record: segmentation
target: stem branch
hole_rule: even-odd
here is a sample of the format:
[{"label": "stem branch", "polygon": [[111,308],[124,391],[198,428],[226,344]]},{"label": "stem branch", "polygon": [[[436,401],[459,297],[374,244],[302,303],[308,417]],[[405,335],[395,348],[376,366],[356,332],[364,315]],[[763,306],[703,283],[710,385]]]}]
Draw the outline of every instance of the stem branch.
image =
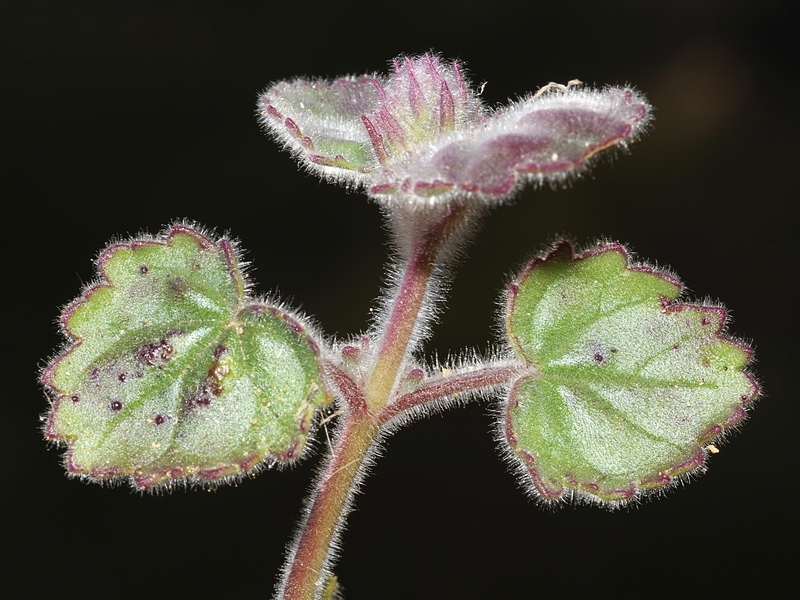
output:
[{"label": "stem branch", "polygon": [[400,397],[390,405],[384,408],[378,417],[381,425],[385,424],[396,416],[408,411],[442,399],[487,389],[506,384],[532,368],[528,365],[524,365],[517,362],[507,362],[459,372],[455,371],[425,380],[413,391]]},{"label": "stem branch", "polygon": [[[450,247],[468,212],[465,208],[456,206],[433,212],[421,219],[409,218],[410,226],[403,241],[407,249],[403,275],[380,331],[376,354],[362,380],[361,376],[354,378],[339,366],[329,361],[325,364],[326,375],[339,391],[344,404],[342,422],[330,457],[312,495],[300,533],[287,559],[287,565],[278,597],[284,600],[318,600],[327,586],[333,547],[347,513],[355,489],[359,484],[364,468],[384,426],[391,417],[434,398],[487,386],[496,385],[509,377],[509,368],[486,369],[457,378],[446,384],[440,382],[425,384],[416,392],[404,396],[406,402],[395,410],[391,408],[396,385],[416,342],[415,337],[423,321],[425,302],[431,288],[431,280],[444,251]],[[399,211],[392,215],[396,229],[400,230],[402,217]],[[456,379],[462,383],[453,386]]]}]

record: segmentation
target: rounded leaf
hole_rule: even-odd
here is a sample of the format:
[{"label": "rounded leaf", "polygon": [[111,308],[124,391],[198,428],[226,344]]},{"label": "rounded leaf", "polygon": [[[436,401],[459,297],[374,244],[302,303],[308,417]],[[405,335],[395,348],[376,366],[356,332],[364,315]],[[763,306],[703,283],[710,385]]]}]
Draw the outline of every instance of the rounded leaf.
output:
[{"label": "rounded leaf", "polygon": [[745,368],[753,352],[746,345],[723,336],[727,312],[718,306],[679,303],[681,284],[675,277],[641,266],[631,266],[626,251],[618,244],[608,244],[575,257],[568,242],[561,242],[546,258],[534,260],[509,290],[506,321],[508,335],[516,353],[532,366],[532,374],[521,378],[511,387],[504,415],[503,432],[511,453],[537,497],[548,500],[574,495],[600,501],[624,501],[641,491],[666,485],[705,462],[709,441],[743,418],[746,405],[758,395],[758,387]]},{"label": "rounded leaf", "polygon": [[181,482],[215,482],[227,480],[264,465],[292,461],[304,448],[314,410],[330,401],[320,371],[319,348],[297,319],[277,307],[249,299],[234,245],[226,238],[217,241],[187,226],[171,226],[163,239],[138,240],[108,247],[97,260],[101,282],[91,287],[62,314],[61,324],[73,343],[44,371],[43,380],[54,396],[45,431],[47,437],[68,444],[66,467],[70,473],[100,480],[128,475],[135,487],[145,489]]}]

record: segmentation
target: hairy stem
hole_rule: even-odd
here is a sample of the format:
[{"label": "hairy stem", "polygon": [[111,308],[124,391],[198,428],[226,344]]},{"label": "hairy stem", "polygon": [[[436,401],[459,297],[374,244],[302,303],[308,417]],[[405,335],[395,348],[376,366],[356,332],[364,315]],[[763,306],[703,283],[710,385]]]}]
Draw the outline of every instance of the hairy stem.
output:
[{"label": "hairy stem", "polygon": [[384,427],[395,418],[410,411],[438,401],[445,397],[471,393],[504,385],[531,370],[531,366],[513,362],[500,362],[477,369],[455,372],[423,381],[417,389],[401,397],[374,416],[367,409],[360,391],[353,381],[341,370],[333,364],[327,365],[327,372],[345,398],[348,408],[344,414],[344,420],[327,465],[319,480],[297,543],[288,560],[289,567],[285,574],[279,598],[283,600],[317,600],[325,587],[332,550],[347,514],[354,491],[364,473],[365,462]]},{"label": "hairy stem", "polygon": [[[332,553],[354,492],[360,481],[371,452],[384,426],[396,412],[390,415],[385,410],[391,406],[396,384],[412,351],[421,323],[427,297],[431,291],[431,281],[444,251],[451,247],[455,233],[460,230],[467,212],[461,207],[450,207],[426,219],[414,219],[403,240],[407,250],[402,279],[379,331],[376,354],[370,363],[362,383],[358,383],[331,361],[326,366],[327,375],[339,391],[345,406],[339,432],[331,455],[308,505],[308,511],[295,545],[288,557],[279,597],[283,600],[318,600],[327,582]],[[476,388],[498,385],[499,378],[510,376],[504,372],[464,378],[465,383],[458,389],[448,386],[436,388],[440,396]],[[409,409],[435,399],[434,394],[422,392],[408,401]],[[398,231],[402,224],[399,215],[393,215]]]},{"label": "hairy stem", "polygon": [[480,368],[461,371],[451,371],[439,376],[433,377],[422,381],[416,389],[402,396],[382,411],[379,416],[379,420],[382,425],[387,423],[397,416],[414,409],[420,408],[448,397],[456,398],[460,395],[466,395],[477,391],[490,389],[504,385],[526,373],[533,371],[531,366],[514,361],[494,364],[488,364]]},{"label": "hairy stem", "polygon": [[289,557],[290,565],[285,573],[280,597],[284,600],[314,600],[320,596],[326,582],[327,566],[340,527],[346,516],[348,506],[359,479],[363,464],[378,433],[378,426],[369,414],[362,412],[357,414],[349,413],[338,436],[329,461],[317,484],[297,544]]},{"label": "hairy stem", "polygon": [[431,279],[441,253],[450,243],[452,237],[462,224],[466,211],[461,207],[450,207],[438,219],[421,220],[420,225],[405,233],[410,239],[404,241],[410,250],[403,272],[402,279],[394,298],[380,336],[378,353],[365,389],[365,400],[369,408],[375,413],[390,402],[395,385],[413,345],[415,332],[419,329],[421,313],[431,284]]}]

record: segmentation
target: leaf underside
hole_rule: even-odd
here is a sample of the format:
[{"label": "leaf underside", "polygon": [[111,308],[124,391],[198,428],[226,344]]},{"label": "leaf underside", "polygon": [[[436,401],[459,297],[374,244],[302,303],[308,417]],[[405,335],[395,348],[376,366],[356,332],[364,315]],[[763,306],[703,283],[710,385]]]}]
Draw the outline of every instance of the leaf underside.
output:
[{"label": "leaf underside", "polygon": [[74,343],[46,369],[42,380],[55,396],[45,429],[46,437],[68,444],[66,463],[70,473],[98,480],[128,476],[136,488],[147,489],[175,484],[226,481],[262,466],[291,461],[302,451],[315,409],[330,401],[319,374],[319,349],[296,319],[278,308],[249,298],[234,247],[227,239],[217,241],[189,227],[175,225],[160,240],[137,240],[108,247],[97,260],[102,281],[88,290],[62,314],[62,326]]},{"label": "leaf underside", "polygon": [[745,406],[758,395],[758,387],[745,368],[752,353],[746,345],[723,336],[727,314],[721,307],[677,302],[682,286],[676,279],[646,267],[630,266],[626,250],[614,243],[575,257],[569,244],[562,241],[547,258],[535,260],[509,289],[507,330],[515,351],[535,368],[536,374],[518,379],[509,393],[503,427],[508,446],[538,499],[552,500],[575,495],[597,501],[625,501],[643,491],[671,484],[677,476],[692,471],[705,461],[708,443],[745,416]]},{"label": "leaf underside", "polygon": [[648,121],[648,105],[643,98],[629,89],[611,88],[606,90],[567,91],[547,94],[513,104],[467,135],[454,135],[403,161],[394,174],[389,169],[369,191],[378,196],[399,191],[427,196],[474,193],[488,199],[506,196],[525,181],[563,183],[571,175],[586,167],[591,158],[604,149],[635,140]]},{"label": "leaf underside", "polygon": [[[630,88],[612,87],[598,90],[571,88],[528,97],[491,114],[476,101],[474,111],[468,112],[455,128],[442,133],[438,124],[441,111],[426,105],[433,116],[430,123],[416,123],[416,129],[401,125],[413,121],[418,112],[394,99],[388,102],[379,80],[369,77],[278,82],[259,98],[258,109],[260,123],[291,150],[304,166],[337,182],[363,186],[378,200],[400,196],[430,200],[477,195],[485,200],[501,200],[527,181],[561,184],[585,168],[595,155],[612,146],[624,147],[637,139],[650,120],[650,108],[645,98]],[[403,149],[386,150],[392,138],[402,139]],[[391,124],[382,134],[368,118]],[[397,82],[387,84],[390,91]]]}]

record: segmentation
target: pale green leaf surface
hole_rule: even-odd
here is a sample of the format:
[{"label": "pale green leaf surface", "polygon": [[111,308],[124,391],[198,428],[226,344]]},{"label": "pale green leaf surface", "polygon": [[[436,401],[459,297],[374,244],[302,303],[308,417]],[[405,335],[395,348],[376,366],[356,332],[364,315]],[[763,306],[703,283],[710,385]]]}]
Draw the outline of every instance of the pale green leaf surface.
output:
[{"label": "pale green leaf surface", "polygon": [[261,122],[298,155],[317,168],[331,168],[339,178],[359,180],[363,174],[377,167],[377,160],[373,152],[368,134],[360,117],[371,111],[378,99],[378,92],[374,80],[366,77],[356,78],[341,78],[331,82],[322,80],[306,81],[279,82],[268,89],[259,100],[259,117]]},{"label": "pale green leaf surface", "polygon": [[66,309],[61,323],[74,343],[46,369],[43,380],[56,396],[46,426],[47,437],[68,443],[67,467],[70,472],[98,480],[128,475],[136,487],[147,488],[179,482],[214,482],[248,472],[260,466],[293,459],[302,452],[314,410],[330,401],[321,378],[318,346],[295,318],[279,309],[248,298],[234,249],[228,240],[216,241],[192,229],[174,225],[163,240],[136,241],[107,248],[98,261],[102,280]]},{"label": "pale green leaf surface", "polygon": [[682,286],[673,277],[629,265],[626,251],[614,243],[575,258],[568,244],[562,243],[545,259],[536,259],[510,289],[506,327],[515,351],[536,369],[536,374],[515,382],[509,397],[506,419],[506,436],[513,452],[521,461],[538,497],[556,499],[572,491],[603,500],[626,500],[641,490],[671,483],[676,476],[698,467],[705,459],[705,444],[744,416],[744,406],[758,395],[758,386],[744,368],[752,354],[747,346],[722,336],[727,314],[720,307],[677,303]]}]

